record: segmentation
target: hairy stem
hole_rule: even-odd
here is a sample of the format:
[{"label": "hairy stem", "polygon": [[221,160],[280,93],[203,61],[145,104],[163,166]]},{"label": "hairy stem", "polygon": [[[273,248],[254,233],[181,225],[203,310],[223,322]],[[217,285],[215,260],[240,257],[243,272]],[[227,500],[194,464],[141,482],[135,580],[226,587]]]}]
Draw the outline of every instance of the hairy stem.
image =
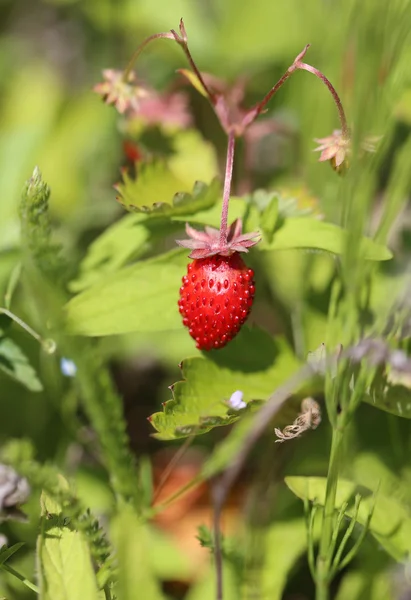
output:
[{"label": "hairy stem", "polygon": [[284,74],[266,95],[263,100],[254,106],[249,113],[250,116],[248,124],[252,122],[263,111],[270,100],[296,70],[305,70],[311,73],[321,80],[327,87],[332,96],[338,111],[342,132],[344,137],[349,137],[349,130],[344,110],[339,96],[334,87],[321,71],[310,65],[303,62],[302,61],[310,45],[311,44],[307,44],[300,54],[296,58]]},{"label": "hairy stem", "polygon": [[254,118],[256,118],[265,108],[268,103],[271,99],[288,79],[297,68],[296,64],[304,57],[309,47],[309,44],[307,44],[300,54],[296,57],[293,63],[275,85],[271,89],[266,95],[261,102],[257,103],[251,110],[255,114]]},{"label": "hairy stem", "polygon": [[223,201],[221,217],[220,232],[220,244],[223,245],[227,244],[227,236],[228,226],[227,228],[229,202],[232,178],[235,143],[235,133],[231,130],[228,135],[228,141],[226,165],[223,196]]},{"label": "hairy stem", "polygon": [[316,568],[316,600],[329,600],[330,571],[330,552],[331,550],[334,525],[334,514],[338,480],[339,466],[343,433],[343,429],[337,426],[333,431],[330,458],[328,471],[326,493],[319,549]]},{"label": "hairy stem", "polygon": [[341,127],[342,133],[344,137],[349,137],[349,130],[344,110],[340,99],[338,94],[333,86],[329,80],[325,76],[321,71],[310,65],[300,61],[296,62],[296,68],[301,70],[305,70],[311,73],[321,80],[327,87],[330,92],[332,96],[338,111]]},{"label": "hairy stem", "polygon": [[163,32],[161,33],[154,34],[146,38],[138,47],[135,51],[130,60],[125,70],[122,78],[125,83],[127,83],[131,72],[137,59],[145,47],[151,42],[158,39],[166,39],[175,40],[175,36],[170,32]]}]

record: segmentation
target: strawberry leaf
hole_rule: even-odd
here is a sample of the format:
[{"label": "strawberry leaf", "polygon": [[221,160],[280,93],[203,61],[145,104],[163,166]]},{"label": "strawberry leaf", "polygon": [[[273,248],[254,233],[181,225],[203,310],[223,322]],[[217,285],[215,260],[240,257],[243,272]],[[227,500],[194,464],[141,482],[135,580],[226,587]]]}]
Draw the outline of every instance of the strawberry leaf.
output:
[{"label": "strawberry leaf", "polygon": [[124,268],[106,277],[72,299],[66,306],[66,321],[68,332],[77,334],[91,336],[113,335],[138,331],[164,331],[181,328],[182,326],[177,304],[180,281],[188,260],[185,250],[174,250],[159,256]]},{"label": "strawberry leaf", "polygon": [[[207,353],[203,357],[189,358],[182,362],[182,374],[184,379],[173,386],[173,399],[165,403],[163,411],[155,413],[150,417],[150,422],[157,431],[156,438],[165,440],[184,437],[188,435],[206,433],[215,427],[232,423],[238,419],[239,413],[232,410],[227,403],[234,391],[239,390],[243,391],[243,398],[247,405],[246,412],[253,407],[252,401],[264,401],[297,367],[297,362],[287,343],[281,338],[274,339],[267,333],[257,328],[251,329],[243,328],[236,338],[225,348]],[[253,353],[248,352],[253,347]]]},{"label": "strawberry leaf", "polygon": [[[115,189],[119,192],[119,201],[127,211],[140,212],[157,216],[176,214],[190,214],[211,207],[220,196],[220,185],[214,181],[209,188],[203,183],[195,183],[199,181],[211,181],[218,175],[218,167],[214,150],[211,145],[207,142],[195,131],[184,131],[173,137],[173,152],[166,160],[142,164],[138,168],[138,173],[136,177],[131,177],[126,170],[122,171],[123,181],[116,185]],[[192,197],[188,194],[194,186]]]},{"label": "strawberry leaf", "polygon": [[[339,255],[344,253],[348,242],[348,232],[333,224],[323,222],[313,218],[307,217],[291,217],[285,219],[280,226],[275,231],[271,241],[265,235],[262,242],[259,246],[260,250],[281,250],[294,249],[298,248],[319,250]],[[382,245],[375,242],[369,238],[363,237],[360,246],[360,254],[361,258],[369,260],[382,261],[392,259],[392,254],[389,249]]]},{"label": "strawberry leaf", "polygon": [[[123,170],[123,182],[115,186],[119,194],[118,200],[127,211],[148,214],[155,216],[170,216],[178,214],[193,214],[201,210],[207,209],[214,205],[220,195],[220,184],[216,179],[209,186],[199,181],[195,182],[192,194],[188,193],[191,187],[175,176],[164,163],[151,163],[142,166],[136,179],[131,178],[127,172]],[[174,197],[170,200],[170,190],[176,190]]]}]

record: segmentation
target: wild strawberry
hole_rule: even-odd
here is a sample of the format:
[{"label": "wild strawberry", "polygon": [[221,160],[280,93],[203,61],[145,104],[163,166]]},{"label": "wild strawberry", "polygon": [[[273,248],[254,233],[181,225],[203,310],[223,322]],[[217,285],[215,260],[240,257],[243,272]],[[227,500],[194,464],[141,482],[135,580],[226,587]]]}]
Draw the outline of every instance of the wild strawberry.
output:
[{"label": "wild strawberry", "polygon": [[188,266],[187,274],[182,279],[183,284],[180,289],[179,310],[183,318],[183,324],[189,328],[189,334],[195,339],[197,348],[207,350],[222,348],[235,337],[246,320],[252,307],[255,291],[254,272],[246,266],[239,252],[247,252],[249,247],[257,243],[258,233],[241,235],[241,221],[237,220],[229,229],[226,242],[221,243],[219,230],[206,226],[205,232],[196,231],[187,225],[186,230],[191,240],[176,241],[179,245],[193,249],[190,257],[194,259]]},{"label": "wild strawberry", "polygon": [[195,339],[197,348],[204,350],[223,347],[237,334],[247,318],[252,307],[255,290],[254,278],[254,272],[246,266],[239,253],[235,252],[230,256],[215,255],[202,259],[195,260],[189,263],[187,274],[182,280],[183,284],[180,289],[179,311],[183,318],[183,324],[189,328],[190,335]]}]

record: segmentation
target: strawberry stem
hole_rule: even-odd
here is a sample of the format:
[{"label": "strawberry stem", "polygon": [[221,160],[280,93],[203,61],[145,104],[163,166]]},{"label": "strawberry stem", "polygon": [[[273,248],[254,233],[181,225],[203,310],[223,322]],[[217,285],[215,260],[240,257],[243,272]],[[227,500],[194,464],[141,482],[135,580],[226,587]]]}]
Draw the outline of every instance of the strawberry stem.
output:
[{"label": "strawberry stem", "polygon": [[321,71],[310,65],[301,61],[302,60],[311,44],[307,44],[300,54],[296,57],[291,65],[280,79],[271,89],[266,95],[261,102],[257,103],[249,112],[250,117],[246,121],[248,125],[262,112],[270,100],[288,79],[296,70],[305,70],[311,73],[321,80],[326,85],[332,96],[337,108],[341,125],[342,132],[344,137],[349,137],[349,130],[344,110],[340,99],[334,87]]},{"label": "strawberry stem", "polygon": [[228,135],[228,141],[226,165],[224,185],[220,230],[220,246],[226,246],[227,242],[227,238],[228,226],[227,228],[229,202],[232,178],[234,157],[235,141],[235,133],[231,130]]},{"label": "strawberry stem", "polygon": [[145,39],[137,48],[131,58],[124,71],[122,79],[127,84],[131,72],[137,59],[145,47],[151,42],[158,39],[166,39],[175,40],[175,36],[170,32],[164,32],[160,33],[154,34]]},{"label": "strawberry stem", "polygon": [[182,48],[191,67],[196,76],[200,83],[206,93],[211,104],[214,105],[216,99],[214,94],[210,90],[204,80],[201,73],[198,68],[192,57],[191,53],[188,46],[187,36],[183,20],[181,18],[179,27],[180,31],[180,35],[179,36],[175,30],[170,30],[177,42]]},{"label": "strawberry stem", "polygon": [[338,112],[343,136],[349,138],[349,130],[344,110],[340,99],[335,89],[329,80],[325,76],[321,71],[310,65],[300,61],[296,62],[296,68],[301,70],[305,70],[311,73],[321,80],[327,87],[331,94],[336,105]]}]

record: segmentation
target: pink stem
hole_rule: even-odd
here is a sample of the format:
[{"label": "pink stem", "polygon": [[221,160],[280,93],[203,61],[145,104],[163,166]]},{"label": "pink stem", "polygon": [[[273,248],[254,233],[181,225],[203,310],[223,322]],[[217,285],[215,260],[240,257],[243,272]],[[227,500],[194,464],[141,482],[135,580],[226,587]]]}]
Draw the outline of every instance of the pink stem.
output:
[{"label": "pink stem", "polygon": [[206,93],[211,104],[214,105],[215,103],[215,96],[210,90],[204,80],[197,66],[194,61],[191,54],[186,40],[185,39],[181,39],[175,31],[171,29],[171,33],[174,34],[176,40],[182,47],[188,61],[197,78],[200,82]]},{"label": "pink stem", "polygon": [[271,99],[288,79],[291,75],[297,68],[297,63],[303,58],[309,47],[309,44],[307,44],[300,54],[296,57],[292,65],[291,65],[280,79],[271,89],[266,95],[261,102],[254,106],[253,111],[255,114],[255,118],[263,111],[265,107]]},{"label": "pink stem", "polygon": [[220,230],[220,242],[221,246],[227,245],[227,235],[228,229],[227,225],[228,219],[228,211],[232,178],[234,157],[235,141],[235,135],[234,131],[230,131],[228,135],[228,143],[226,165],[224,185]]},{"label": "pink stem", "polygon": [[128,82],[129,76],[137,59],[141,53],[144,48],[151,42],[155,40],[163,38],[164,39],[169,39],[175,41],[175,36],[170,32],[165,32],[161,33],[154,34],[145,39],[138,47],[132,56],[125,70],[124,71],[122,79],[126,83]]},{"label": "pink stem", "polygon": [[310,45],[308,43],[300,54],[295,59],[293,63],[279,80],[267,94],[262,101],[255,105],[249,112],[250,117],[247,121],[247,126],[260,114],[271,99],[294,72],[299,69],[301,70],[305,70],[313,74],[323,82],[327,87],[332,96],[337,108],[341,125],[342,132],[344,137],[349,137],[349,130],[344,110],[340,99],[334,87],[321,71],[302,61]]},{"label": "pink stem", "polygon": [[326,85],[332,96],[336,105],[339,115],[341,125],[342,133],[344,137],[349,137],[349,130],[344,110],[340,99],[335,89],[331,83],[319,70],[312,66],[303,62],[298,61],[296,64],[297,69],[305,70],[313,74],[318,78]]}]

